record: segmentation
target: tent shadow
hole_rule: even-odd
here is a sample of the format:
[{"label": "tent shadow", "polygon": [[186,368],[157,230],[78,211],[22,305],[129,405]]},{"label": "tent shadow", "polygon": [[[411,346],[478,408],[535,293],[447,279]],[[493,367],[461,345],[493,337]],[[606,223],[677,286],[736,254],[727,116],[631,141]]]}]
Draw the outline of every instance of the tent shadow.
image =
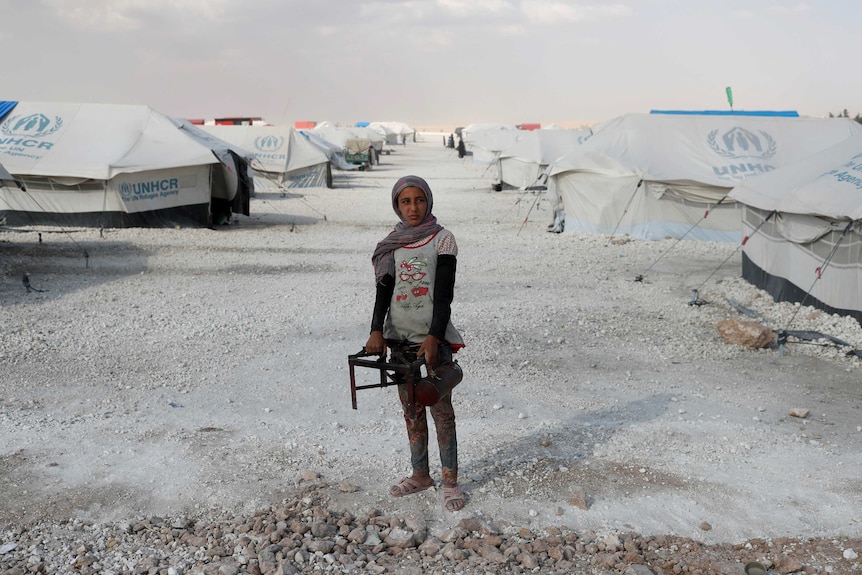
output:
[{"label": "tent shadow", "polygon": [[99,236],[99,230],[60,231],[18,231],[15,237],[4,234],[0,235],[0,301],[4,306],[41,300],[53,300],[80,289],[91,288],[95,285],[109,283],[123,277],[141,274],[148,269],[149,255],[147,251],[124,241],[114,241]]}]

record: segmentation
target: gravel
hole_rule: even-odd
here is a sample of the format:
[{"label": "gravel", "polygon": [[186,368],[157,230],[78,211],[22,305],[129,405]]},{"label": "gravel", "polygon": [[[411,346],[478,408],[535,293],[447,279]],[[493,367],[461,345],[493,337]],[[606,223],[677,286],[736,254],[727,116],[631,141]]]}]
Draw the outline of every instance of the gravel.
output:
[{"label": "gravel", "polygon": [[[222,229],[131,229],[27,228],[0,233],[0,436],[0,571],[60,573],[490,572],[634,573],[738,573],[750,559],[768,563],[780,572],[844,573],[859,568],[851,550],[860,548],[860,359],[826,340],[755,350],[723,343],[715,327],[723,319],[751,320],[728,304],[729,298],[754,311],[770,327],[821,331],[862,350],[862,330],[856,321],[785,303],[779,304],[741,279],[738,245],[701,242],[647,242],[593,235],[546,233],[550,217],[545,199],[517,191],[492,192],[484,167],[465,162],[430,140],[398,150],[369,172],[337,175],[336,188],[257,196],[251,214]],[[470,501],[462,512],[444,512],[438,489],[391,501],[385,487],[409,471],[406,441],[393,390],[359,391],[357,411],[350,408],[346,357],[364,344],[372,301],[371,250],[394,223],[387,190],[398,177],[411,172],[427,177],[435,192],[435,214],[455,234],[461,249],[453,317],[468,345],[458,356],[466,377],[456,390],[462,486]],[[349,538],[355,529],[378,535],[367,543]],[[22,283],[24,272],[38,291],[28,292]],[[689,305],[695,288],[703,305]]]}]

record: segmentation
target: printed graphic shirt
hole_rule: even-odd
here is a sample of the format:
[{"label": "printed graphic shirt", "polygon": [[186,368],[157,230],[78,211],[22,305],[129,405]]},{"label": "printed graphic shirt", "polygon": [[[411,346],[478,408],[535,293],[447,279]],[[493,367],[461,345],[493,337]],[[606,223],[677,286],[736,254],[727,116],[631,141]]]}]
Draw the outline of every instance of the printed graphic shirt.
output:
[{"label": "printed graphic shirt", "polygon": [[[450,255],[457,256],[457,245],[453,234],[446,229],[413,244],[394,250],[395,266],[395,285],[388,315],[384,324],[383,336],[388,340],[405,340],[420,344],[428,334],[431,325],[433,312],[435,275],[438,255]],[[450,320],[446,328],[445,340],[458,347],[463,344],[462,338]]]}]

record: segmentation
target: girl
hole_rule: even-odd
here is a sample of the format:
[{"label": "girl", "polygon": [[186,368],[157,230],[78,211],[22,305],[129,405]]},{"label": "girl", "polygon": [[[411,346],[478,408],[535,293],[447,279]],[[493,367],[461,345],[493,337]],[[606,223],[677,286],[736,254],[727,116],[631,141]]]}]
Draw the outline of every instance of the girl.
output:
[{"label": "girl", "polygon": [[[450,321],[455,279],[457,247],[453,234],[439,225],[432,212],[433,197],[427,181],[417,176],[404,176],[396,182],[392,191],[392,206],[400,221],[391,233],[378,244],[372,257],[376,282],[376,296],[370,335],[365,347],[366,352],[384,354],[390,350],[390,362],[411,362],[422,355],[430,368],[452,360],[452,353],[464,346],[461,337]],[[408,404],[406,385],[399,385],[398,389],[408,433],[413,473],[390,488],[390,496],[399,497],[427,489],[434,485],[429,468],[428,448],[429,436],[425,406]],[[451,512],[464,508],[465,498],[458,485],[457,443],[454,412],[450,393],[429,408],[435,424],[442,468],[443,507]]]}]

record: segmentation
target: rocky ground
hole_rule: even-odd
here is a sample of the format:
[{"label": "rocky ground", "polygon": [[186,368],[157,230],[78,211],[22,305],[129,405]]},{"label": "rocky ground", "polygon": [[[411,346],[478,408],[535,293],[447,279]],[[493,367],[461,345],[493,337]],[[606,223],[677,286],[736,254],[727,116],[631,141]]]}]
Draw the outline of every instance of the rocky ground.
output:
[{"label": "rocky ground", "polygon": [[122,573],[231,575],[238,574],[352,573],[439,574],[472,573],[555,573],[649,575],[654,574],[741,575],[749,562],[758,562],[774,573],[851,573],[859,570],[854,548],[859,549],[860,539],[788,538],[758,539],[732,544],[707,545],[693,539],[669,535],[644,536],[633,531],[600,535],[593,531],[554,527],[536,530],[481,516],[466,517],[443,531],[432,533],[422,518],[386,514],[372,507],[360,513],[351,512],[338,502],[340,495],[356,490],[352,484],[327,485],[308,471],[302,487],[281,503],[245,516],[187,517],[150,517],[102,525],[79,519],[5,528],[0,554],[0,568],[4,574],[49,573],[118,574]]},{"label": "rocky ground", "polygon": [[[257,197],[250,216],[218,230],[136,230],[24,229],[0,231],[0,438],[0,573],[449,573],[742,574],[745,563],[757,560],[778,573],[854,573],[861,568],[856,554],[862,546],[862,423],[859,385],[862,360],[825,340],[755,350],[723,342],[716,327],[723,319],[749,319],[727,303],[729,298],[752,310],[766,326],[818,330],[862,348],[860,324],[803,307],[777,303],[740,279],[737,246],[696,242],[643,242],[546,232],[549,214],[541,198],[515,191],[492,192],[484,170],[429,142],[396,150],[372,171],[336,177],[337,189]],[[392,389],[360,392],[357,411],[349,403],[346,357],[365,343],[372,295],[370,252],[394,222],[387,191],[398,176],[411,172],[426,176],[435,191],[435,214],[457,236],[460,248],[454,317],[468,344],[459,355],[466,379],[455,391],[462,483],[469,504],[459,514],[443,512],[437,488],[395,501],[386,495],[387,485],[406,473],[406,441]],[[24,290],[21,279],[26,271],[38,292]],[[705,305],[688,305],[694,287]]]}]

